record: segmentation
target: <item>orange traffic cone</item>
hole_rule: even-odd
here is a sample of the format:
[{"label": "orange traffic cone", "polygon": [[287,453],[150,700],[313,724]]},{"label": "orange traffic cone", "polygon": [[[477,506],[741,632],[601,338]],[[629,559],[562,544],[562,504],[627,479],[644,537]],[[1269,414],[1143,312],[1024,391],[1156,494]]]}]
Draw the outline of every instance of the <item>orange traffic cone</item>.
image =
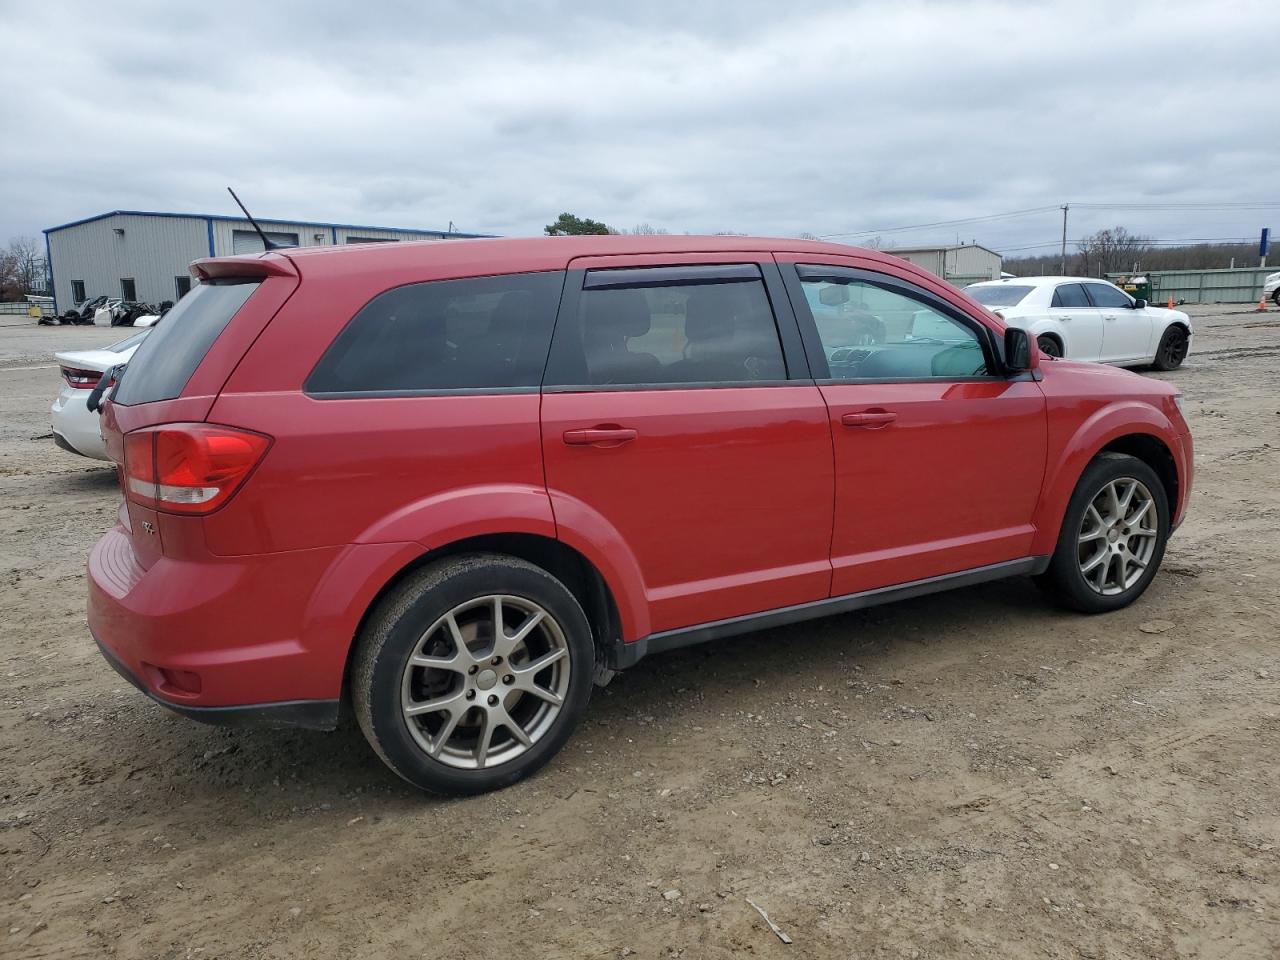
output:
[{"label": "orange traffic cone", "polygon": [[1266,307],[1266,300],[1265,296],[1260,298],[1258,306],[1256,309],[1256,312],[1265,312],[1267,308]]},{"label": "orange traffic cone", "polygon": [[1168,299],[1167,308],[1171,310],[1174,309],[1174,302],[1172,296],[1169,296]]}]

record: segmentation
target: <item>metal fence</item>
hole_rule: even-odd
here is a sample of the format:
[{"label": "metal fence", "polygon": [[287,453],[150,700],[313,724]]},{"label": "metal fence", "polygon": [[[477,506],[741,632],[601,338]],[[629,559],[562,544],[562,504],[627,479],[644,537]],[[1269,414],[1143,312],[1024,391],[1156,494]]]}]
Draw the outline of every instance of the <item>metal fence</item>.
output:
[{"label": "metal fence", "polygon": [[[0,316],[11,316],[18,315],[25,316],[29,315],[29,312],[33,307],[32,303],[25,302],[4,302],[0,303]],[[35,308],[42,311],[44,315],[53,315],[53,309],[51,304],[47,307],[41,306]]]},{"label": "metal fence", "polygon": [[[1152,301],[1159,304],[1172,297],[1175,302],[1202,303],[1256,303],[1261,297],[1265,277],[1277,271],[1276,267],[1248,268],[1171,271],[1152,271],[1144,274],[1152,280]],[[1132,275],[1112,273],[1106,276],[1112,280]]]}]

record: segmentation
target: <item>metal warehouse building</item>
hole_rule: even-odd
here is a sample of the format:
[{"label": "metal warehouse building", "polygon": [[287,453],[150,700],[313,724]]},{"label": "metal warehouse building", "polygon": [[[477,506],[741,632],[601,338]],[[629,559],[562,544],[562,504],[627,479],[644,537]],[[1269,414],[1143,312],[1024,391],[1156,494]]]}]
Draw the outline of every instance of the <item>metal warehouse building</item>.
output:
[{"label": "metal warehouse building", "polygon": [[905,259],[957,286],[961,286],[983,280],[1000,279],[1002,267],[1002,255],[974,243],[944,246],[904,248],[885,248],[881,252]]},{"label": "metal warehouse building", "polygon": [[[101,295],[156,304],[179,298],[190,286],[189,264],[198,258],[262,251],[263,243],[248,219],[225,216],[131,211],[113,211],[44,230],[56,309],[62,311]],[[299,246],[468,238],[482,235],[443,231],[421,230],[302,221],[258,221],[271,240],[282,245]]]}]

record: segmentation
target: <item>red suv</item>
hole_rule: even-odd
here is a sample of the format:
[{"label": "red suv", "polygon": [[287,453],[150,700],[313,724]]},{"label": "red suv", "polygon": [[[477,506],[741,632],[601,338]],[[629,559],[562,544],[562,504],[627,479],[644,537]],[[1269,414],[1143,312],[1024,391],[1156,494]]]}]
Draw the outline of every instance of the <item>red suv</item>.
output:
[{"label": "red suv", "polygon": [[510,784],[547,762],[582,718],[593,684],[661,650],[1001,577],[1031,574],[1059,601],[1084,612],[1111,611],[1133,602],[1152,581],[1192,485],[1192,444],[1173,387],[1119,369],[1041,358],[1026,337],[941,280],[894,257],[834,244],[733,237],[588,237],[467,241],[279,251],[196,262],[197,285],[142,344],[103,405],[103,432],[126,494],[116,525],[91,552],[89,625],[106,658],[148,696],[194,719],[334,727],[345,699],[374,748],[401,777],[422,788],[467,794]]}]

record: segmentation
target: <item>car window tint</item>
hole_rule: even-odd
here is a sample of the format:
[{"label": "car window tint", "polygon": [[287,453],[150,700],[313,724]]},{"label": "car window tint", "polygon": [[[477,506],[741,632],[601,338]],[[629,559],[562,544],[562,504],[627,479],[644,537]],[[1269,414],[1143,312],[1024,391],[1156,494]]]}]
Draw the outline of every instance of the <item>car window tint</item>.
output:
[{"label": "car window tint", "polygon": [[919,299],[866,281],[824,278],[802,278],[802,288],[828,362],[831,379],[949,379],[987,375],[986,358],[975,330]]},{"label": "car window tint", "polygon": [[544,369],[563,280],[562,272],[544,272],[413,284],[391,289],[374,298],[356,314],[331,345],[306,382],[306,391],[315,394],[335,394],[538,387]]},{"label": "car window tint", "polygon": [[169,311],[162,322],[151,328],[151,334],[142,341],[131,358],[112,399],[123,406],[177,398],[197,367],[221,332],[259,286],[259,282],[211,282],[200,284]]},{"label": "car window tint", "polygon": [[564,372],[560,379],[567,385],[645,385],[754,382],[785,380],[786,370],[772,309],[761,280],[742,282],[708,282],[642,287],[620,287],[584,290],[579,301],[574,352],[581,350],[578,376]]},{"label": "car window tint", "polygon": [[1106,308],[1128,308],[1131,302],[1127,295],[1115,287],[1108,284],[1098,283],[1088,283],[1086,287],[1090,298],[1095,306]]},{"label": "car window tint", "polygon": [[1060,284],[1056,289],[1050,306],[1056,307],[1077,308],[1086,308],[1092,306],[1087,298],[1082,285],[1078,283],[1071,283],[1067,284]]}]

